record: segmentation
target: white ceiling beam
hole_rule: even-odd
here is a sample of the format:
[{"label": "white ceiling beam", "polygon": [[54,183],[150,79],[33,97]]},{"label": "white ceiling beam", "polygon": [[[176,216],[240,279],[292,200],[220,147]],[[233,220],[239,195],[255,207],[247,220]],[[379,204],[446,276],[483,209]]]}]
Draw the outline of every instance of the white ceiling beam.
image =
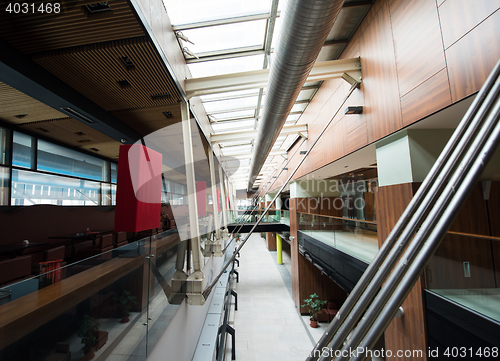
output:
[{"label": "white ceiling beam", "polygon": [[[263,14],[259,14],[244,16],[213,20],[181,25],[177,25],[172,27],[173,31],[178,31],[206,27],[243,22],[259,20],[265,19],[269,19],[270,15],[268,12]],[[278,16],[280,14],[278,11]]]},{"label": "white ceiling beam", "polygon": [[[188,99],[189,98],[200,95],[220,93],[230,91],[266,87],[269,75],[269,69],[258,70],[198,78],[186,79],[185,86]],[[358,58],[343,59],[321,62],[315,64],[310,72],[306,82],[318,81],[328,79],[341,77],[345,72],[355,79],[361,81],[361,72],[360,59]]]},{"label": "white ceiling beam", "polygon": [[[256,139],[258,131],[256,130],[251,131],[247,130],[245,131],[241,131],[222,133],[211,134],[210,140],[212,144],[217,143],[234,141],[250,139]],[[297,125],[285,125],[282,129],[280,135],[301,134],[307,134],[307,124],[299,124]]]}]

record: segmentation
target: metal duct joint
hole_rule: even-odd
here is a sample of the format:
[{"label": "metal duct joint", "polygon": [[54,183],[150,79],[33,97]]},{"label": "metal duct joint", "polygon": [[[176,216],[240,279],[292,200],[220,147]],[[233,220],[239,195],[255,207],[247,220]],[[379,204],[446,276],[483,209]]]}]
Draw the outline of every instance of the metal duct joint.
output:
[{"label": "metal duct joint", "polygon": [[322,47],[343,5],[344,0],[289,0],[282,20],[282,30],[276,51],[271,64],[266,100],[262,118],[259,122],[257,139],[254,145],[254,153],[251,163],[248,188],[250,190],[282,128],[290,111],[293,106]]}]

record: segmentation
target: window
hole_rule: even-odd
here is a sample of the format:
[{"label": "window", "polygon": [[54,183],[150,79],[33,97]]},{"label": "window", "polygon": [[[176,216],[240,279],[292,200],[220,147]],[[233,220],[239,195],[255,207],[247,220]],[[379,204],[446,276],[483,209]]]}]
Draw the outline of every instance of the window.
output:
[{"label": "window", "polygon": [[45,174],[36,172],[13,169],[12,174],[12,186],[11,205],[26,205],[43,204],[66,205],[99,205],[101,194],[101,184],[97,182]]},{"label": "window", "polygon": [[38,160],[37,169],[49,172],[96,180],[104,180],[105,161],[98,158],[94,157],[41,140],[38,142]]},{"label": "window", "polygon": [[10,174],[10,168],[4,167],[0,167],[0,205],[8,205],[10,178],[9,180]]},{"label": "window", "polygon": [[14,131],[13,142],[13,156],[12,165],[14,166],[26,168],[32,168],[32,162],[34,161],[32,152],[33,144],[35,141],[33,137],[20,133]]},{"label": "window", "polygon": [[0,127],[0,164],[6,165],[9,160],[8,157],[8,130]]}]

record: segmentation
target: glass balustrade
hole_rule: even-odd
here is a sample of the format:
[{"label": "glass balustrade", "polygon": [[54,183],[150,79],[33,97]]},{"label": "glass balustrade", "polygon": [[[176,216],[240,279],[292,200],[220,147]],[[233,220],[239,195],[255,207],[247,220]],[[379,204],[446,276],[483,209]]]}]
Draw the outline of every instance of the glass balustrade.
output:
[{"label": "glass balustrade", "polygon": [[372,261],[379,249],[378,245],[377,226],[375,222],[348,218],[318,215],[303,213],[298,213],[298,230],[303,233],[319,241],[329,245],[343,252],[351,255],[368,263]]}]

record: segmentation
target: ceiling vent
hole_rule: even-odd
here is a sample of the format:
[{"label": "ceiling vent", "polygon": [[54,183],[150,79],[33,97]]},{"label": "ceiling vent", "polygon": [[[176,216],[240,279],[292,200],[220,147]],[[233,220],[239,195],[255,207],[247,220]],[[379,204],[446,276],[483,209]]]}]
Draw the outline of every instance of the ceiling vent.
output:
[{"label": "ceiling vent", "polygon": [[86,135],[86,134],[80,131],[78,132],[73,133],[79,136],[81,136]]},{"label": "ceiling vent", "polygon": [[91,147],[93,148],[90,148],[90,150],[97,152],[100,150],[96,148]]},{"label": "ceiling vent", "polygon": [[81,143],[87,143],[92,141],[88,139],[81,139],[83,140],[79,140],[76,142]]},{"label": "ceiling vent", "polygon": [[29,114],[17,114],[19,115],[14,115],[15,118],[21,119],[27,116]]},{"label": "ceiling vent", "polygon": [[50,131],[46,129],[41,127],[37,127],[36,129],[42,132],[46,133],[50,132]]},{"label": "ceiling vent", "polygon": [[118,83],[122,89],[127,89],[131,88],[131,84],[126,80],[118,80]]},{"label": "ceiling vent", "polygon": [[164,94],[159,94],[151,95],[151,99],[153,100],[157,100],[166,99],[171,97],[171,94],[169,93],[162,93]]},{"label": "ceiling vent", "polygon": [[78,120],[91,124],[96,124],[97,122],[84,115],[77,111],[69,107],[64,107],[60,109],[62,110],[61,111],[75,119]]},{"label": "ceiling vent", "polygon": [[135,66],[131,60],[126,56],[125,56],[120,57],[120,58],[122,62],[128,70],[134,70],[135,68]]},{"label": "ceiling vent", "polygon": [[172,118],[173,116],[173,115],[170,111],[166,111],[162,113],[168,118]]},{"label": "ceiling vent", "polygon": [[99,2],[97,3],[89,4],[84,6],[88,14],[95,14],[104,12],[111,11],[111,9],[107,2]]}]

